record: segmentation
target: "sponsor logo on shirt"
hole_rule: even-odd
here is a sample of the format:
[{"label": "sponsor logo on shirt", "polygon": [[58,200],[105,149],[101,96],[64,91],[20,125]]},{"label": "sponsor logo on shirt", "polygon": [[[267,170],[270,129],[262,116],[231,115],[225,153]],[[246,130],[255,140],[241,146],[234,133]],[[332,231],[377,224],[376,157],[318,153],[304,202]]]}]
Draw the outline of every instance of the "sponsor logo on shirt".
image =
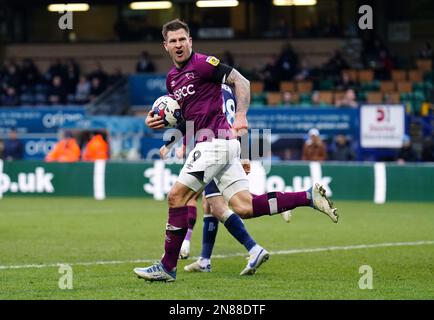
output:
[{"label": "sponsor logo on shirt", "polygon": [[216,67],[220,62],[220,60],[213,56],[208,56],[206,60],[206,62],[207,62],[212,65]]},{"label": "sponsor logo on shirt", "polygon": [[184,86],[174,91],[175,99],[178,100],[182,99],[184,97],[188,97],[186,96],[195,94],[194,85],[192,84],[188,84],[190,85]]}]

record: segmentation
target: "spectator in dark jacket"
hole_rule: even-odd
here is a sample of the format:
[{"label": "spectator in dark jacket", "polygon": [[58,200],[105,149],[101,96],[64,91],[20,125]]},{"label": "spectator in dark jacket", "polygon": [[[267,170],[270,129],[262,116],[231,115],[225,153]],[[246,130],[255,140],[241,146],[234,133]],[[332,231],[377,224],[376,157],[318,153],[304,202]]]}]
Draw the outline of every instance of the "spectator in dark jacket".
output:
[{"label": "spectator in dark jacket", "polygon": [[52,80],[52,84],[48,94],[48,100],[49,100],[51,104],[66,104],[67,90],[66,86],[65,86],[61,77],[59,76],[55,76]]},{"label": "spectator in dark jacket", "polygon": [[272,55],[262,69],[258,71],[258,78],[264,82],[264,90],[267,91],[278,91],[279,89],[278,72],[277,62],[277,58],[273,56]]},{"label": "spectator in dark jacket", "polygon": [[67,94],[74,94],[76,89],[76,87],[79,81],[80,71],[80,69],[78,65],[74,60],[75,59],[69,59],[66,66],[66,72],[65,87],[67,91]]},{"label": "spectator in dark jacket", "polygon": [[2,98],[1,104],[5,106],[17,106],[20,104],[20,100],[15,87],[11,86],[6,88],[4,96]]},{"label": "spectator in dark jacket", "polygon": [[17,139],[17,134],[15,130],[11,129],[9,132],[9,137],[6,141],[5,139],[4,143],[3,158],[6,160],[18,160],[23,158],[23,146],[20,140]]},{"label": "spectator in dark jacket", "polygon": [[339,50],[336,50],[333,55],[328,62],[324,65],[323,70],[334,76],[339,77],[342,71],[343,70],[349,68],[349,66]]},{"label": "spectator in dark jacket", "polygon": [[424,141],[422,155],[422,161],[430,162],[434,162],[434,147],[432,137],[426,137]]},{"label": "spectator in dark jacket", "polygon": [[91,80],[90,96],[90,100],[92,101],[98,97],[96,96],[98,96],[104,92],[104,88],[103,88],[99,79],[99,78],[96,77]]},{"label": "spectator in dark jacket", "polygon": [[108,82],[108,75],[104,70],[101,63],[98,60],[95,64],[95,70],[90,73],[88,78],[89,78],[92,83],[93,81],[93,79],[97,78],[99,81],[99,85],[101,86],[102,90],[105,90],[107,88]]},{"label": "spectator in dark jacket", "polygon": [[121,68],[120,67],[116,67],[114,70],[114,72],[109,75],[108,84],[110,88],[112,86],[125,77],[123,73]]},{"label": "spectator in dark jacket", "polygon": [[398,160],[397,158],[398,163],[413,162],[417,161],[417,157],[416,153],[413,148],[412,145],[409,135],[405,135],[403,141],[403,146],[400,150],[398,156]]},{"label": "spectator in dark jacket", "polygon": [[48,83],[51,83],[54,77],[59,76],[64,81],[67,77],[67,72],[66,67],[62,62],[62,60],[57,58],[52,62],[48,68],[47,72],[45,74],[45,78]]},{"label": "spectator in dark jacket", "polygon": [[21,87],[22,83],[22,79],[20,71],[18,66],[13,62],[11,62],[8,66],[7,64],[6,70],[4,74],[3,80],[8,86],[13,87],[17,89]]},{"label": "spectator in dark jacket", "polygon": [[337,135],[335,140],[335,144],[334,149],[332,153],[331,159],[337,161],[350,161],[355,159],[354,151],[353,151],[344,135]]},{"label": "spectator in dark jacket", "polygon": [[22,68],[23,82],[27,87],[34,87],[40,80],[40,74],[38,69],[34,63],[32,59],[28,58],[23,60]]},{"label": "spectator in dark jacket", "polygon": [[292,80],[298,70],[299,60],[298,56],[289,43],[283,47],[283,48],[277,61],[278,79],[281,81]]},{"label": "spectator in dark jacket", "polygon": [[144,73],[155,72],[155,66],[153,62],[152,62],[148,53],[149,52],[143,51],[141,54],[139,61],[137,63],[136,68],[136,72],[139,73]]}]

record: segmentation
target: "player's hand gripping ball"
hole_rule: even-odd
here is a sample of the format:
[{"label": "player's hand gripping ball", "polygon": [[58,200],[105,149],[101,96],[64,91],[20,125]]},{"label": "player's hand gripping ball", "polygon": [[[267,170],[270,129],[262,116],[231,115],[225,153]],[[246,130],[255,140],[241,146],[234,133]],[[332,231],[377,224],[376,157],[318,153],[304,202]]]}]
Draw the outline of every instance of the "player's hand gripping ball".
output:
[{"label": "player's hand gripping ball", "polygon": [[181,109],[177,101],[168,95],[165,95],[158,98],[153,104],[152,109],[154,116],[159,116],[164,122],[164,126],[169,128],[174,127],[180,124],[183,120]]}]

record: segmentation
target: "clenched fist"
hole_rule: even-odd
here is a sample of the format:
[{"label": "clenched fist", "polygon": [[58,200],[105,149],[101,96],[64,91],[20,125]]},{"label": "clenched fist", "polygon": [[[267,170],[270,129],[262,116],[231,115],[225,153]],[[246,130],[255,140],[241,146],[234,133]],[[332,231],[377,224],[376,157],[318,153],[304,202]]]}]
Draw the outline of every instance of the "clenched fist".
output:
[{"label": "clenched fist", "polygon": [[164,124],[164,122],[159,115],[155,116],[154,111],[152,110],[150,110],[146,118],[145,122],[148,127],[152,129],[161,129],[165,127]]}]

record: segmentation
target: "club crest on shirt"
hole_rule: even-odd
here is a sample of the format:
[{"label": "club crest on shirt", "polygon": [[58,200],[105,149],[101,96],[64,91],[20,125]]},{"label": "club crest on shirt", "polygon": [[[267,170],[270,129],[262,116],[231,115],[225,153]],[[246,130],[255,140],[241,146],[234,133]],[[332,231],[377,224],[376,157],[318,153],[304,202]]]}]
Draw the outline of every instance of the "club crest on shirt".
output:
[{"label": "club crest on shirt", "polygon": [[190,80],[195,78],[195,76],[193,72],[190,72],[185,74],[188,80],[189,78]]},{"label": "club crest on shirt", "polygon": [[172,82],[171,80],[171,87],[174,87],[176,83],[174,79]]},{"label": "club crest on shirt", "polygon": [[215,57],[211,56],[208,56],[206,60],[206,62],[207,62],[212,65],[216,67],[220,62],[220,60]]}]

